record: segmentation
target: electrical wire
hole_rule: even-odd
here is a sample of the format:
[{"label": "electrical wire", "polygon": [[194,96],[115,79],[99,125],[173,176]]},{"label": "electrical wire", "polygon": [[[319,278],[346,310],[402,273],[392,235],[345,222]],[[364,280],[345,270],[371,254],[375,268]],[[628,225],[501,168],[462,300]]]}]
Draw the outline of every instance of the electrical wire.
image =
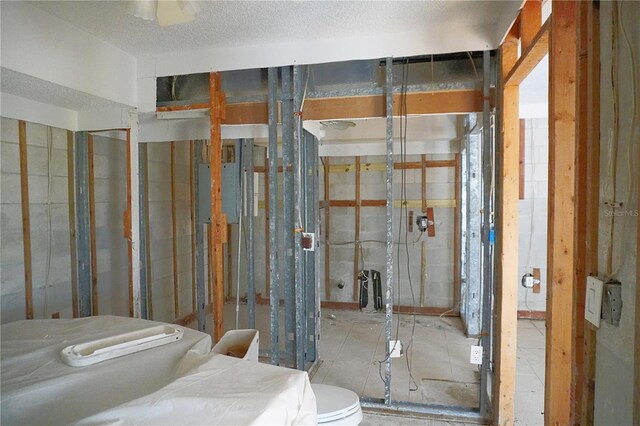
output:
[{"label": "electrical wire", "polygon": [[[624,21],[624,14],[622,10],[622,5],[615,4],[614,9],[612,38],[613,42],[611,76],[614,101],[614,124],[613,139],[611,143],[609,163],[611,167],[615,167],[612,163],[617,163],[618,149],[620,130],[619,116],[617,115],[620,110],[620,101],[618,92],[615,85],[616,73],[619,67],[617,62],[619,45],[617,40],[618,36],[617,31],[619,26],[629,54],[630,68],[631,118],[626,152],[628,177],[627,188],[627,193],[622,206],[629,209],[638,179],[634,179],[632,161],[632,149],[634,145],[637,119],[637,110],[636,106],[637,98],[635,81],[636,73],[636,58],[634,54],[633,46],[630,41]],[[613,271],[613,245],[615,233],[615,220],[617,216],[614,209],[611,222],[607,270],[608,279],[617,277],[623,267],[628,256],[622,255],[617,267]],[[623,248],[628,238],[626,227],[629,221],[624,219],[620,231]],[[612,201],[616,202],[616,184],[617,172],[615,168],[610,168],[613,182],[613,197]]]},{"label": "electrical wire", "polygon": [[[610,188],[612,195],[611,201],[615,202],[617,193],[617,173],[618,139],[619,115],[618,117],[619,105],[619,100],[616,82],[616,72],[618,68],[618,42],[617,38],[618,21],[618,7],[617,3],[613,3],[612,24],[612,62],[610,72],[612,96],[613,98],[613,124],[612,133],[610,134],[611,140],[609,148],[609,158]],[[611,218],[609,230],[609,238],[607,254],[607,276],[613,276],[613,245],[615,229],[615,220],[616,216],[614,213]]]},{"label": "electrical wire", "polygon": [[466,52],[472,65],[476,80],[479,80],[479,77],[477,69],[475,63],[471,54],[472,53],[468,51]]}]

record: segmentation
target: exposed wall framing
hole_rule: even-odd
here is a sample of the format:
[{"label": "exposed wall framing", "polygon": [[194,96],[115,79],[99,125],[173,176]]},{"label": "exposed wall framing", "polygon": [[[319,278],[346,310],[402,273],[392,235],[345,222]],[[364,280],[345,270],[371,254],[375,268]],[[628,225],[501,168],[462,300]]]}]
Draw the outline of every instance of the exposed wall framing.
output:
[{"label": "exposed wall framing", "polygon": [[33,319],[34,315],[33,308],[32,275],[31,242],[30,216],[29,199],[28,168],[27,141],[26,122],[21,119],[18,123],[19,140],[20,172],[21,204],[22,220],[22,227],[24,258],[25,297],[26,319]]},{"label": "exposed wall framing", "polygon": [[[368,95],[366,96],[356,96],[329,98],[309,98],[305,100],[305,120],[325,120],[386,117],[386,104],[385,95]],[[407,114],[431,114],[470,113],[482,111],[482,90],[465,90],[437,91],[407,93],[406,102]],[[253,103],[237,103],[227,105],[226,115],[221,124],[231,125],[248,124],[268,124],[268,102],[255,102]],[[188,105],[156,107],[156,112],[163,112],[187,110],[208,109],[210,104],[204,103],[197,103]],[[399,108],[400,93],[393,93],[393,106]]]},{"label": "exposed wall framing", "polygon": [[97,278],[98,272],[97,261],[96,238],[95,200],[95,185],[94,156],[94,149],[93,134],[88,134],[87,139],[88,171],[89,216],[90,236],[89,242],[90,246],[91,296],[91,316],[99,315],[98,302],[98,285]]},{"label": "exposed wall framing", "polygon": [[549,177],[548,270],[547,324],[548,330],[546,345],[545,406],[545,424],[570,424],[572,417],[573,397],[571,392],[573,359],[575,348],[573,340],[572,319],[575,311],[574,287],[576,256],[574,241],[576,226],[575,186],[576,182],[576,74],[577,62],[576,2],[555,2],[551,16],[550,63],[549,111],[550,123]]},{"label": "exposed wall framing", "polygon": [[224,94],[221,90],[220,73],[210,73],[209,90],[210,100],[209,104],[210,116],[210,140],[211,194],[211,219],[213,235],[213,272],[215,277],[213,290],[214,316],[214,342],[219,341],[224,333],[223,322],[224,297],[223,274],[223,244],[227,242],[226,229],[226,216],[222,211],[221,153],[222,151],[221,124],[225,116],[225,101]]}]

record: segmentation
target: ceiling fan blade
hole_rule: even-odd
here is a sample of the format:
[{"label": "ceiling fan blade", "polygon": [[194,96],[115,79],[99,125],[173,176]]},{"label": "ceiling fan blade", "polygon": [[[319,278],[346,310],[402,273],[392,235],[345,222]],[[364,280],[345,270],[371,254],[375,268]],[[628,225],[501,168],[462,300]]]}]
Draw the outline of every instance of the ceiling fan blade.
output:
[{"label": "ceiling fan blade", "polygon": [[158,3],[157,0],[140,0],[132,1],[124,0],[124,7],[127,13],[139,18],[152,21],[156,20],[157,14],[157,7]]},{"label": "ceiling fan blade", "polygon": [[175,25],[190,22],[195,18],[195,13],[192,12],[192,8],[184,7],[179,0],[163,0],[157,2],[157,17],[159,25],[164,26]]}]

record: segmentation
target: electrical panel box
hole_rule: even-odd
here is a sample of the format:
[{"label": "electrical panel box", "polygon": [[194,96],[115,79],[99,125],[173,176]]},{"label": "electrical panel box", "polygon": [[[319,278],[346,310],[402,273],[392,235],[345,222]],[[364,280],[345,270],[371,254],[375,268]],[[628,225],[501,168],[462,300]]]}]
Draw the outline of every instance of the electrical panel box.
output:
[{"label": "electrical panel box", "polygon": [[603,318],[610,324],[614,326],[619,326],[622,310],[623,303],[622,298],[621,283],[617,281],[611,281],[604,284],[603,299]]},{"label": "electrical panel box", "polygon": [[[238,202],[239,180],[239,166],[237,162],[235,163],[224,163],[222,166],[222,209],[227,217],[227,223],[238,223],[238,217],[239,209]],[[202,223],[211,223],[211,202],[210,179],[210,164],[199,164],[198,169],[198,180],[199,214]]]}]

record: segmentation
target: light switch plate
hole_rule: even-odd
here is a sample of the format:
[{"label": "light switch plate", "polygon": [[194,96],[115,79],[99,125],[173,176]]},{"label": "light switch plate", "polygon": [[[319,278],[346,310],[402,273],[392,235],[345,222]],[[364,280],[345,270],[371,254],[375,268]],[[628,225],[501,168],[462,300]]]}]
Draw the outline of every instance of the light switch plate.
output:
[{"label": "light switch plate", "polygon": [[603,281],[595,277],[589,276],[587,279],[587,284],[585,306],[585,319],[587,320],[599,329],[600,323],[602,303]]}]

